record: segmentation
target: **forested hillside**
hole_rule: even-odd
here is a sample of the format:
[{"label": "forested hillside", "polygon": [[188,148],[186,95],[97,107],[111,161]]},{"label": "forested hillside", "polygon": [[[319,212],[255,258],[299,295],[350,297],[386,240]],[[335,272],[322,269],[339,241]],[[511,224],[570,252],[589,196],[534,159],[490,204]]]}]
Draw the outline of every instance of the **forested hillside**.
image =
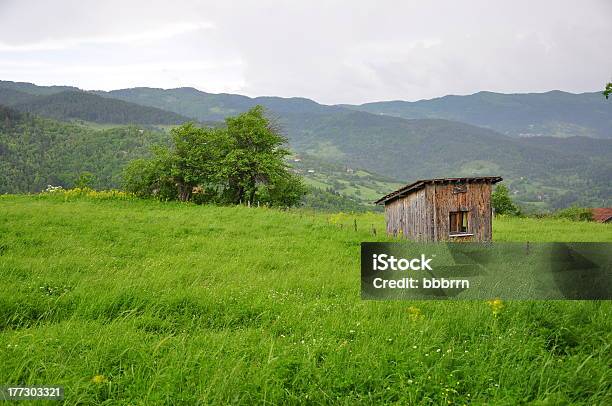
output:
[{"label": "forested hillside", "polygon": [[37,96],[31,94],[20,91],[10,88],[4,88],[0,87],[0,104],[7,106],[9,106],[29,101]]},{"label": "forested hillside", "polygon": [[414,102],[400,101],[392,101],[368,103],[360,105],[344,105],[350,108],[362,111],[411,119],[418,118],[438,118],[459,121],[493,129],[507,135],[516,136],[554,136],[558,137],[579,136],[588,136],[602,138],[612,138],[612,103],[607,102],[600,92],[576,94],[559,91],[552,91],[544,93],[516,94],[504,94],[489,92],[481,92],[465,96],[450,96]]},{"label": "forested hillside", "polygon": [[130,124],[180,124],[191,120],[190,119],[175,113],[151,107],[138,105],[120,100],[109,99],[93,94],[81,91],[67,91],[46,95],[31,95],[11,89],[0,89],[0,104],[7,105],[18,111],[38,114],[45,117],[63,120],[82,120],[97,123]]},{"label": "forested hillside", "polygon": [[147,154],[152,144],[166,142],[168,136],[164,133],[147,131],[137,127],[128,127],[105,130],[96,130],[73,124],[60,122],[14,111],[8,108],[0,106],[0,193],[39,192],[49,184],[67,186],[72,186],[82,172],[91,172],[94,176],[93,186],[107,188],[121,186],[121,169],[130,160]]},{"label": "forested hillside", "polygon": [[6,81],[0,80],[0,88],[13,90],[21,92],[32,95],[48,95],[58,93],[65,91],[79,91],[80,89],[76,87],[70,86],[45,86],[37,85],[30,83],[26,82],[22,82]]},{"label": "forested hillside", "polygon": [[450,176],[493,175],[502,175],[520,201],[535,203],[534,209],[548,205],[562,207],[573,204],[604,206],[611,205],[612,186],[609,180],[612,176],[612,140],[600,140],[584,137],[563,139],[549,138],[536,140],[526,139],[514,139],[489,130],[446,120],[409,120],[354,112],[350,113],[319,116],[316,120],[304,115],[294,115],[288,120],[290,140],[295,149],[333,161],[364,168],[400,180]]}]

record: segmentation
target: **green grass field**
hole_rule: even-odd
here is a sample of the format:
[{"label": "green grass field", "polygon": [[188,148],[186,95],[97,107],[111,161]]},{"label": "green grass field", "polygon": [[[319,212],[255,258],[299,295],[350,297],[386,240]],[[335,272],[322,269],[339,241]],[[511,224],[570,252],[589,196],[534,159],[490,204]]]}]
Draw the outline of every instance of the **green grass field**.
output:
[{"label": "green grass field", "polygon": [[[359,255],[361,241],[386,241],[381,213],[324,215],[298,210],[286,212],[262,208],[196,206],[184,204],[78,198],[70,202],[55,196],[0,196],[0,384],[64,385],[67,404],[178,405],[239,403],[243,404],[354,403],[542,405],[583,404],[612,404],[611,302],[506,302],[496,318],[487,302],[372,302],[360,300]],[[612,226],[550,219],[498,219],[494,223],[494,239],[501,241],[612,241]]]}]

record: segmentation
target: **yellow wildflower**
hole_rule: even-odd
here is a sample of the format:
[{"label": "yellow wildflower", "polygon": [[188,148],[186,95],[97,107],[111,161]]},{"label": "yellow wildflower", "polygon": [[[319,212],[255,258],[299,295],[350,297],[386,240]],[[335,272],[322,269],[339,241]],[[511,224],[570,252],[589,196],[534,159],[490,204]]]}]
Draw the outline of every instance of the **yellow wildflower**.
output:
[{"label": "yellow wildflower", "polygon": [[103,375],[96,375],[92,377],[92,382],[98,384],[106,383],[108,381],[106,377]]},{"label": "yellow wildflower", "polygon": [[501,312],[504,307],[504,304],[501,299],[497,298],[498,299],[490,300],[487,302],[491,308],[491,310],[494,316],[497,317]]},{"label": "yellow wildflower", "polygon": [[409,314],[409,319],[412,321],[416,321],[421,319],[424,317],[420,309],[416,307],[412,306],[409,306],[407,310]]}]

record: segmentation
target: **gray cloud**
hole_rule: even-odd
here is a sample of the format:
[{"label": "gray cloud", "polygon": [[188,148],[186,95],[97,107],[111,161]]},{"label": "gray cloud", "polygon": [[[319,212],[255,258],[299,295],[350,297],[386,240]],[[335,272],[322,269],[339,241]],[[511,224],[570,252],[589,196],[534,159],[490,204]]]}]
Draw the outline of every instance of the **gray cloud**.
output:
[{"label": "gray cloud", "polygon": [[577,92],[599,90],[612,76],[612,55],[607,49],[612,33],[612,1],[576,1],[356,1],[289,2],[260,0],[256,2],[168,1],[57,1],[0,0],[0,78],[47,84],[69,84],[90,89],[108,89],[137,86],[171,87],[190,86],[213,92],[233,92],[251,95],[305,96],[326,103],[353,103],[387,99],[413,100],[451,94],[465,94],[483,90],[510,92],[545,91],[555,89]]}]

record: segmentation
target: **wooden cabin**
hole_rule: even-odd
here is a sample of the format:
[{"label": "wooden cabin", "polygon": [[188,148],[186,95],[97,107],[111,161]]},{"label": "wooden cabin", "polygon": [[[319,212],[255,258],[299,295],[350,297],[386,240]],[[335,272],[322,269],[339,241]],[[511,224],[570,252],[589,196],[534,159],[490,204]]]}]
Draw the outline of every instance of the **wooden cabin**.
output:
[{"label": "wooden cabin", "polygon": [[388,235],[397,236],[417,241],[429,242],[434,241],[492,241],[492,216],[491,195],[492,185],[502,180],[502,177],[471,177],[469,178],[446,178],[423,180],[416,181],[384,196],[374,203],[385,205],[386,231]]}]

